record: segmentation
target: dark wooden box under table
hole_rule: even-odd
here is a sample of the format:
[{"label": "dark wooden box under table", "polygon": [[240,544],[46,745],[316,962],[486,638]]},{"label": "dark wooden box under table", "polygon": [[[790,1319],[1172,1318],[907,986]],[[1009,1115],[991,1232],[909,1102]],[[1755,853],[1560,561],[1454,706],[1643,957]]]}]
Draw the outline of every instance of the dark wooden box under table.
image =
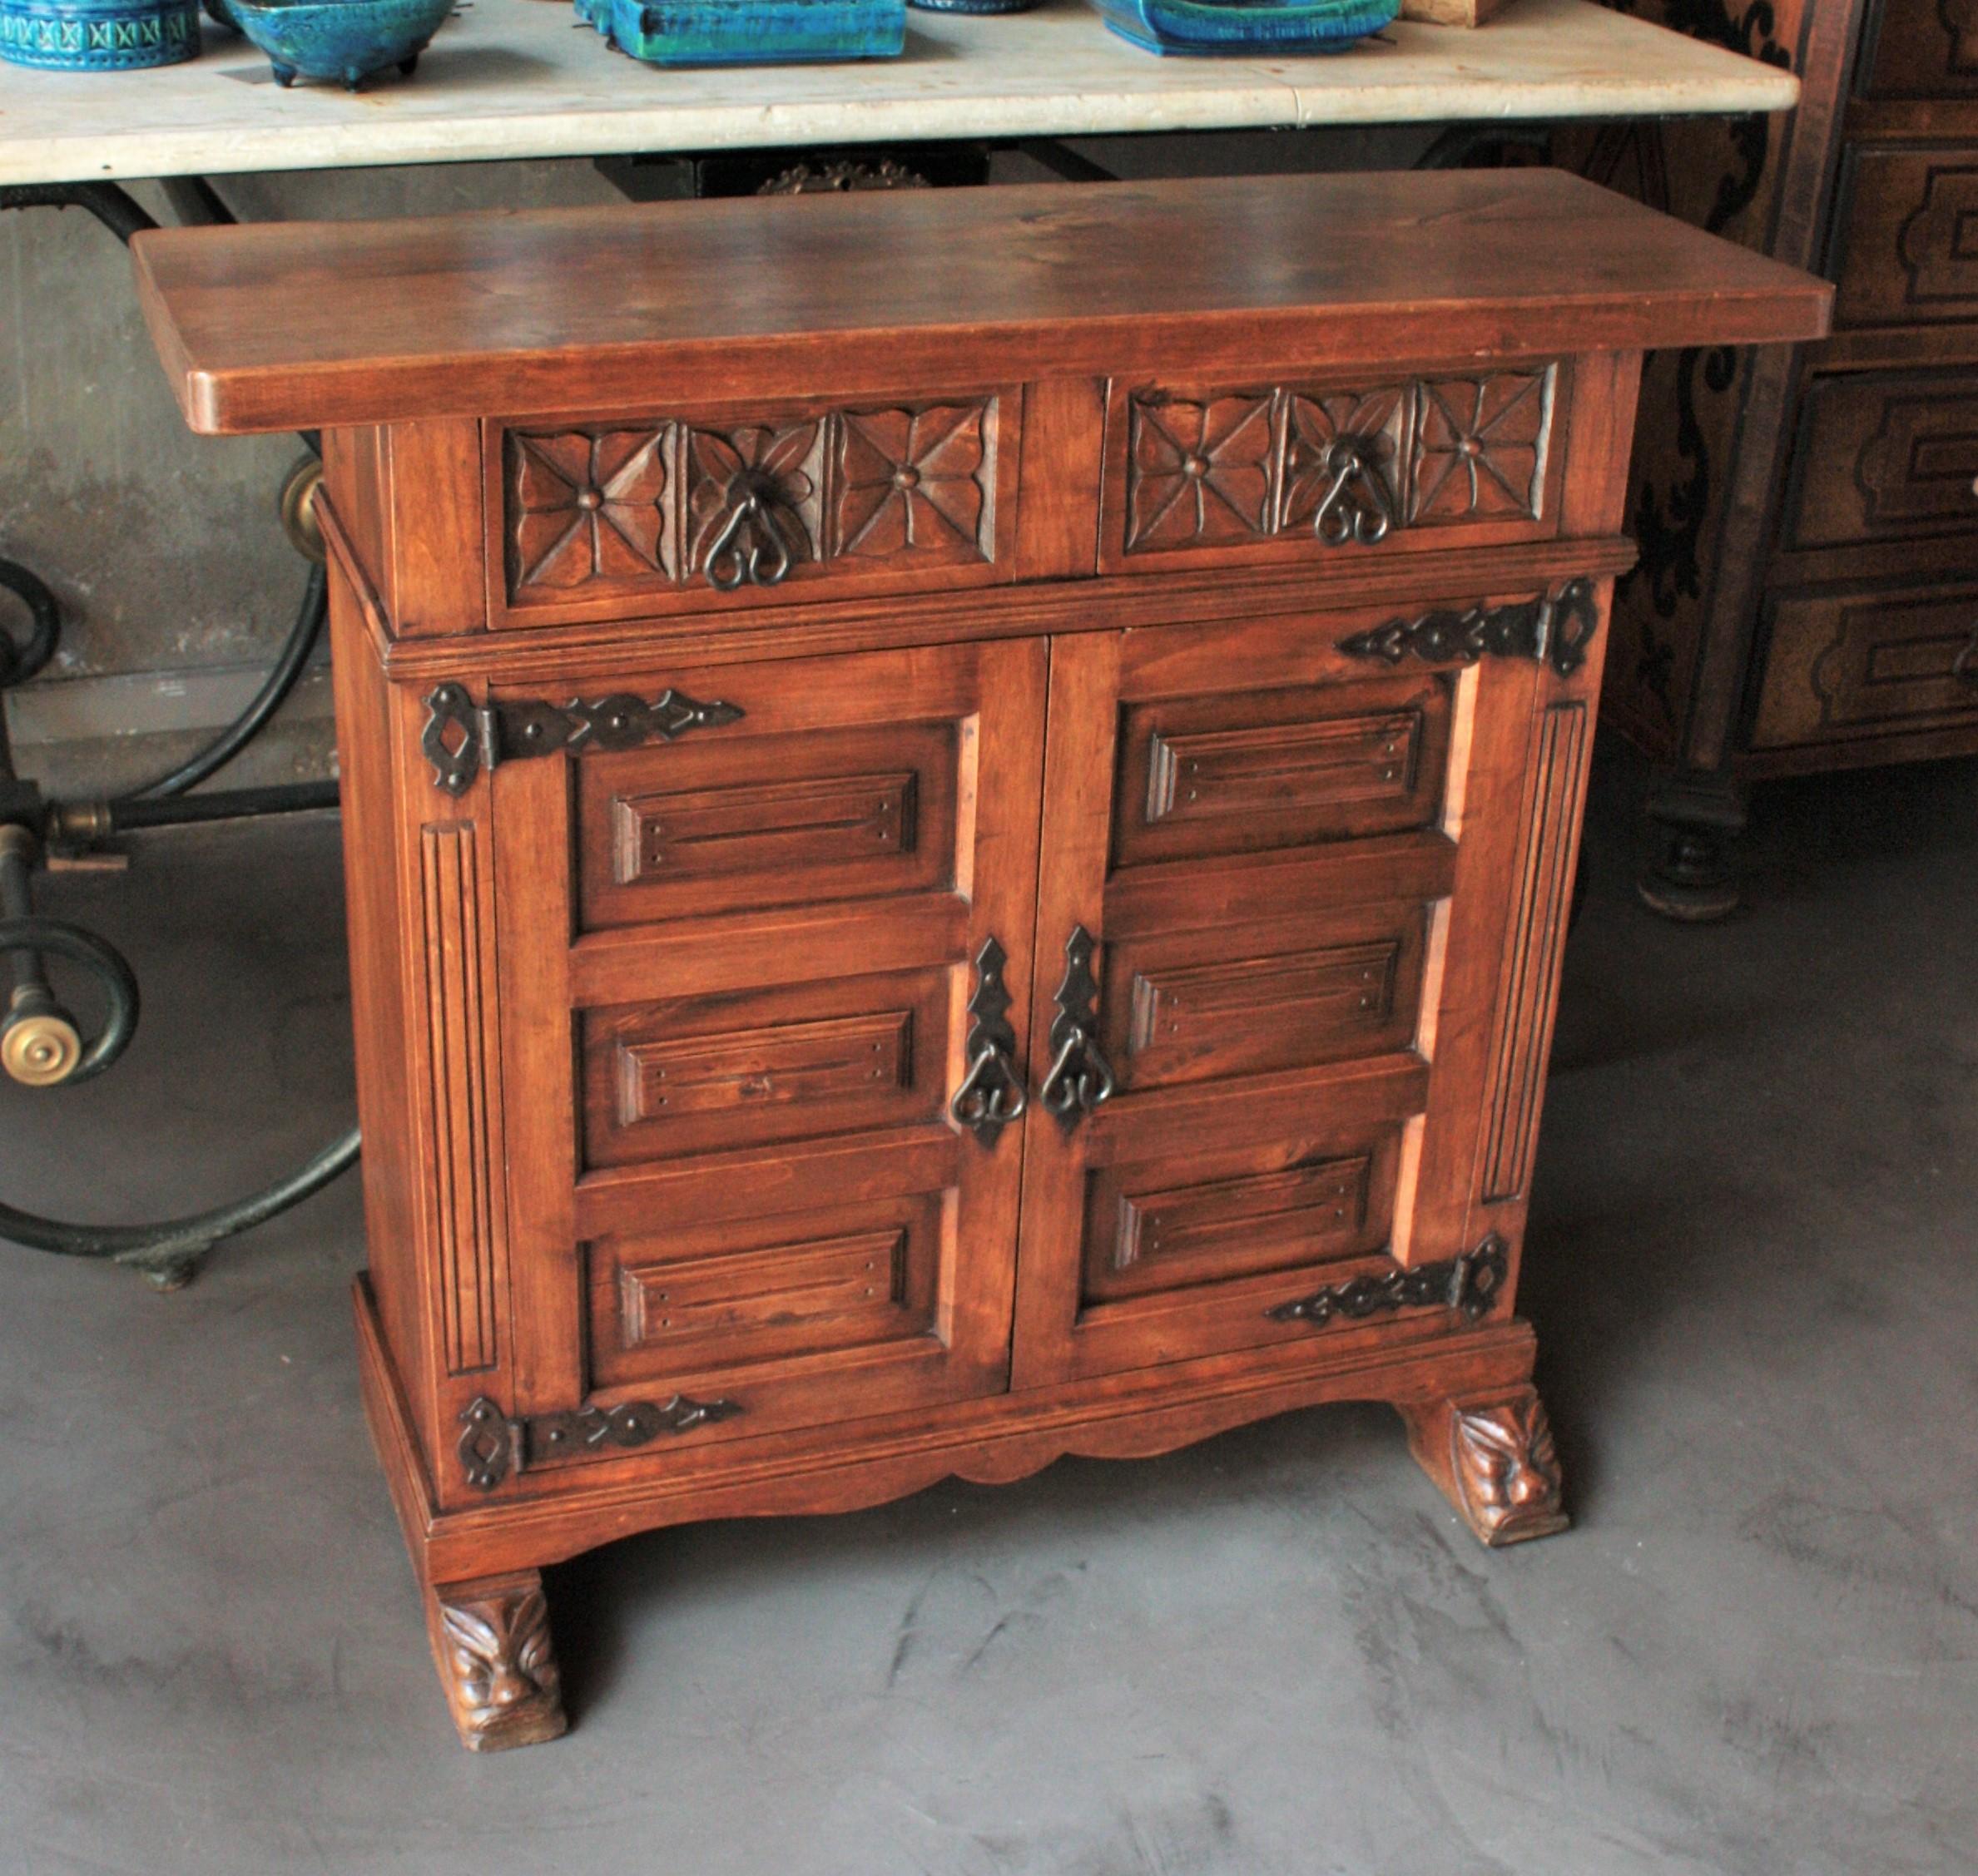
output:
[{"label": "dark wooden box under table", "polygon": [[870,1505],[944,1477],[1010,1481],[1066,1454],[1152,1454],[1285,1408],[1349,1398],[1399,1407],[1420,1462],[1487,1542],[1559,1529],[1559,1477],[1514,1295],[1613,578],[1642,349],[1811,337],[1825,328],[1828,289],[1561,174],[1505,172],[1063,186],[157,232],[135,244],[150,324],[187,419],[201,431],[322,430],[370,1270],[356,1290],[364,1393],[463,1739],[483,1748],[549,1737],[563,1725],[538,1569],[621,1535],[689,1519]]}]

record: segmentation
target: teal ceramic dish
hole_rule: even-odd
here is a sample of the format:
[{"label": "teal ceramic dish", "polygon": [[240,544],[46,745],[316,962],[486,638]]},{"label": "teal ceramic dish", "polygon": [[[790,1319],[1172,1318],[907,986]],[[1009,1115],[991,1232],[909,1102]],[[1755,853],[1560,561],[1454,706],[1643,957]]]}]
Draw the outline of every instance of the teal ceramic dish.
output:
[{"label": "teal ceramic dish", "polygon": [[338,83],[354,92],[368,78],[393,67],[409,77],[428,43],[458,0],[226,0],[226,11],[245,37],[268,57],[275,81],[285,88],[299,78]]},{"label": "teal ceramic dish", "polygon": [[896,57],[905,46],[905,0],[576,0],[576,10],[612,45],[642,62],[665,67],[746,65],[839,61]]},{"label": "teal ceramic dish", "polygon": [[0,0],[0,61],[42,69],[73,72],[129,71],[171,64],[194,57],[201,48],[198,0]]},{"label": "teal ceramic dish", "polygon": [[1163,54],[1267,53],[1287,56],[1336,52],[1391,23],[1399,13],[1400,0],[1093,0],[1109,28],[1145,50]]}]

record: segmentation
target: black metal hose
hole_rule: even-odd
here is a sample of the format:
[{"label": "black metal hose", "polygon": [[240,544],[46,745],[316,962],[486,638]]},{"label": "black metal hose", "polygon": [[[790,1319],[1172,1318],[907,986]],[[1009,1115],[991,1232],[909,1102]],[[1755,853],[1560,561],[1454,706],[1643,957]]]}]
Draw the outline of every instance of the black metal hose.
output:
[{"label": "black metal hose", "polygon": [[182,794],[226,765],[264,726],[294,688],[317,643],[326,616],[327,597],[326,574],[322,567],[312,567],[295,622],[273,667],[258,692],[236,719],[201,752],[157,780],[128,791],[119,799],[125,802]]}]

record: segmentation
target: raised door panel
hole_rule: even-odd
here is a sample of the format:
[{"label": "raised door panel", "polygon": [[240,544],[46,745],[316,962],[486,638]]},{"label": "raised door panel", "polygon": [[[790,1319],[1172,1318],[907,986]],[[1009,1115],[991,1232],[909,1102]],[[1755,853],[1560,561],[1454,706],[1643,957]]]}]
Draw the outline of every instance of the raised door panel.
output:
[{"label": "raised door panel", "polygon": [[523,1117],[510,1143],[515,1263],[525,1288],[523,1418],[694,1401],[721,1405],[669,1439],[723,1440],[962,1398],[1005,1383],[1023,1126],[968,1130],[949,1111],[999,998],[1019,1025],[1027,1014],[1047,651],[1036,641],[613,678],[610,691],[706,705],[697,726],[635,746],[503,765],[497,772],[508,1086]]},{"label": "raised door panel", "polygon": [[1944,729],[1969,729],[1978,718],[1978,588],[1968,582],[1896,587],[1860,585],[1773,595],[1767,604],[1763,673],[1749,742],[1757,750]]},{"label": "raised door panel", "polygon": [[[1060,639],[1053,644],[1044,854],[1030,1023],[1034,1096],[1025,1155],[1014,1384],[1024,1388],[1300,1339],[1445,1334],[1503,1305],[1514,1232],[1537,1111],[1589,718],[1583,700],[1555,725],[1536,705],[1561,683],[1510,626],[1571,594],[1595,631],[1604,598],[1591,585],[1533,599],[1504,596],[1400,620],[1368,611]],[[1185,845],[1165,845],[1164,738],[1238,744],[1262,726],[1279,754],[1243,774],[1247,811],[1197,821]],[[1386,725],[1345,765],[1311,753],[1342,725]]]},{"label": "raised door panel", "polygon": [[1882,0],[1870,26],[1862,57],[1862,92],[1873,98],[1941,98],[1978,96],[1978,4],[1973,0]]},{"label": "raised door panel", "polygon": [[1978,320],[1978,159],[1961,144],[1883,149],[1868,145],[1850,148],[1842,169],[1842,213],[1837,219],[1836,253],[1841,267],[1834,313],[1837,327]]},{"label": "raised door panel", "polygon": [[1804,395],[1787,522],[1779,546],[1788,553],[1944,536],[1978,536],[1978,374],[1940,371],[1818,375]]}]

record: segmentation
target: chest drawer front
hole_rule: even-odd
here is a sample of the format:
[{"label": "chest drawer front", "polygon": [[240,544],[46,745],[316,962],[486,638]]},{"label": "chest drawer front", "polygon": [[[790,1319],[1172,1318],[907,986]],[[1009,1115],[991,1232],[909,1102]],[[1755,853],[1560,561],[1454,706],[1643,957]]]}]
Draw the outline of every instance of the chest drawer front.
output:
[{"label": "chest drawer front", "polygon": [[1978,161],[1966,145],[1908,149],[1853,148],[1845,160],[1836,325],[1905,324],[1978,319]]},{"label": "chest drawer front", "polygon": [[1915,373],[1821,376],[1812,382],[1804,400],[1790,517],[1783,544],[1789,551],[1835,547],[1978,529],[1978,374]]},{"label": "chest drawer front", "polygon": [[1764,672],[1751,740],[1754,748],[1762,749],[1973,722],[1978,715],[1978,585],[1891,590],[1844,589],[1776,597],[1768,608],[1769,639]]},{"label": "chest drawer front", "polygon": [[1556,532],[1557,451],[1567,367],[1548,363],[1480,374],[1451,372],[1342,384],[1303,379],[1225,389],[1167,385],[1114,386],[1111,394],[1102,566],[1112,572],[1209,558],[1280,558],[1547,537]]},{"label": "chest drawer front", "polygon": [[1876,98],[1953,98],[1978,95],[1978,4],[1973,0],[1882,0],[1871,24],[1862,62],[1864,95]]},{"label": "chest drawer front", "polygon": [[1009,390],[911,401],[672,414],[588,423],[489,426],[487,446],[494,619],[499,625],[745,606],[807,589],[855,592],[979,583],[1001,577],[1014,523],[1019,395]]}]

